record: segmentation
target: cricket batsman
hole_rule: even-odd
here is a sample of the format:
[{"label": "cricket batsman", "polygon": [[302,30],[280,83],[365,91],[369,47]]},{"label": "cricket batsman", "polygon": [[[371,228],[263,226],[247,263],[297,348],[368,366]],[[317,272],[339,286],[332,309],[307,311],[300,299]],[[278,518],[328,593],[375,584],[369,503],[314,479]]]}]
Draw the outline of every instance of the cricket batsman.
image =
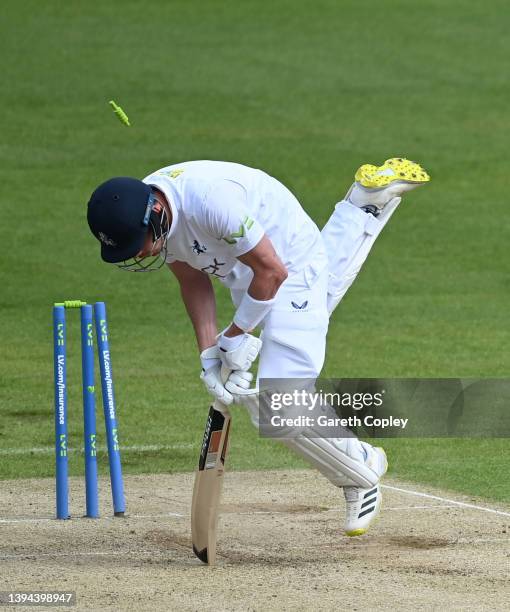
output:
[{"label": "cricket batsman", "polygon": [[[129,271],[151,271],[166,264],[180,284],[181,296],[195,331],[202,369],[200,377],[208,392],[223,404],[242,403],[247,407],[254,423],[258,420],[252,401],[250,366],[259,357],[257,379],[317,379],[323,367],[329,318],[359,272],[376,239],[396,209],[404,193],[431,180],[421,165],[403,158],[391,158],[379,166],[365,164],[355,173],[355,181],[344,198],[337,205],[321,232],[291,192],[277,180],[262,171],[234,163],[214,161],[189,161],[159,169],[142,180],[125,177],[108,179],[94,191],[88,204],[88,223],[95,237],[101,242],[101,259]],[[354,437],[325,438],[309,436],[304,432],[283,442],[304,458],[335,485],[343,489],[346,502],[345,533],[350,536],[364,535],[381,506],[380,480],[388,469],[384,451]],[[236,311],[230,325],[218,333],[213,277],[229,288]],[[221,370],[231,372],[225,381]],[[252,333],[259,328],[260,339]]]}]

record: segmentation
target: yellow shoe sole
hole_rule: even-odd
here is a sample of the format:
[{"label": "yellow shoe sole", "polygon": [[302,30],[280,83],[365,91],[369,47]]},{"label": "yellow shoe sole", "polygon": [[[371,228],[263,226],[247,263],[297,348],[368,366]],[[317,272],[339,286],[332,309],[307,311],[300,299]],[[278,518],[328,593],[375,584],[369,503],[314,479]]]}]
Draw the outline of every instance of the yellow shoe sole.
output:
[{"label": "yellow shoe sole", "polygon": [[[418,184],[422,184],[430,181],[430,177],[426,171],[417,163],[403,158],[392,158],[387,160],[379,167],[369,164],[362,165],[355,174],[355,180],[364,187],[369,188],[383,188],[394,182],[404,182]],[[386,172],[390,170],[394,173]]]},{"label": "yellow shoe sole", "polygon": [[361,536],[362,535],[366,533],[368,529],[355,529],[357,530],[347,531],[344,533],[349,537]]}]

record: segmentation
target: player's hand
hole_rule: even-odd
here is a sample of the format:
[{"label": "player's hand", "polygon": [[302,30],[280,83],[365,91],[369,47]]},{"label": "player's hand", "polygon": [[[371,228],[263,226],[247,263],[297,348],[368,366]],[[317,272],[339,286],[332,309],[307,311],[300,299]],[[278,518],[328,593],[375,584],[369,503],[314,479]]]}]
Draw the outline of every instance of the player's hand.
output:
[{"label": "player's hand", "polygon": [[212,346],[202,352],[200,356],[202,364],[202,371],[200,377],[209,393],[217,400],[226,405],[232,404],[233,400],[233,396],[225,387],[222,376],[222,363],[219,354],[219,350],[217,346]]},{"label": "player's hand", "polygon": [[245,333],[240,336],[230,337],[226,337],[223,332],[218,338],[217,345],[219,349],[219,355],[222,362],[225,367],[232,371],[240,370],[245,372],[249,370],[256,359],[262,346],[262,341],[258,338],[250,334]]}]

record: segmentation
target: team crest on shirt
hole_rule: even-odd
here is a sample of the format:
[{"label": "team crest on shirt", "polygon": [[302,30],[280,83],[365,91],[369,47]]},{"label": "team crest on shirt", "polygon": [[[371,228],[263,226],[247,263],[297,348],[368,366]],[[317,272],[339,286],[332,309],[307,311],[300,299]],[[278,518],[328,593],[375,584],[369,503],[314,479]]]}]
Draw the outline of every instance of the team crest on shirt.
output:
[{"label": "team crest on shirt", "polygon": [[195,254],[199,255],[204,253],[207,251],[207,247],[204,245],[200,245],[200,243],[196,240],[195,239],[191,248]]}]

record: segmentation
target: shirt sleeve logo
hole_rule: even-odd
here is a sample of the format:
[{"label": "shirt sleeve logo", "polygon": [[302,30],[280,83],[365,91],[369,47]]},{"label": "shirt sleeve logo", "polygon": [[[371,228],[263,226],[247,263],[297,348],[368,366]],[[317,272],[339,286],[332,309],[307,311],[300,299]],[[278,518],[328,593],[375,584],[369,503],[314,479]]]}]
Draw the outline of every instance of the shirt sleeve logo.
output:
[{"label": "shirt sleeve logo", "polygon": [[237,244],[238,240],[246,236],[246,231],[250,230],[254,223],[254,220],[248,216],[245,216],[242,222],[239,227],[238,231],[233,233],[228,236],[222,239],[230,245]]}]

